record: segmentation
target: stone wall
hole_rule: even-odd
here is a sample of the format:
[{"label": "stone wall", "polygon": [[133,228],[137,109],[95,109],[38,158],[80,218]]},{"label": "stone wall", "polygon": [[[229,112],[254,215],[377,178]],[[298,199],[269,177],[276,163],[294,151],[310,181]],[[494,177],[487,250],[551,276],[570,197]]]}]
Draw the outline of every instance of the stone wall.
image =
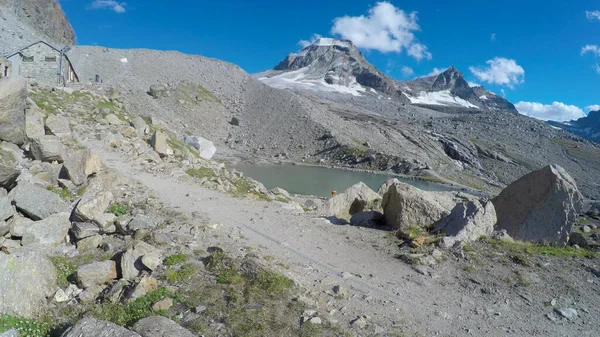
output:
[{"label": "stone wall", "polygon": [[57,84],[58,78],[57,72],[59,68],[60,58],[60,53],[54,49],[43,43],[39,43],[21,51],[22,56],[20,64],[20,75],[25,78],[29,78],[47,84]]}]

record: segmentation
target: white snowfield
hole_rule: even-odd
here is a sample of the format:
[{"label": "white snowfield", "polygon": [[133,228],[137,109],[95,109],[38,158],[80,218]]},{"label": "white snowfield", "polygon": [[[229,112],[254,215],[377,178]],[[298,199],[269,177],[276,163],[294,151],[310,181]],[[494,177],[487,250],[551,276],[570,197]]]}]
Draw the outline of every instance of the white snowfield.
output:
[{"label": "white snowfield", "polygon": [[447,106],[460,106],[470,108],[479,108],[479,107],[459,97],[451,95],[450,90],[442,90],[444,91],[431,92],[421,91],[418,96],[413,96],[403,92],[404,95],[410,100],[412,104],[434,105]]},{"label": "white snowfield", "polygon": [[352,46],[349,42],[337,39],[329,38],[319,38],[319,39],[312,43],[312,45],[319,46],[331,46],[335,45],[346,48],[350,48]]},{"label": "white snowfield", "polygon": [[309,67],[305,67],[294,71],[286,72],[270,77],[262,77],[258,79],[264,83],[272,87],[280,89],[290,89],[294,88],[307,89],[316,91],[335,92],[346,94],[350,94],[354,96],[361,96],[367,89],[354,81],[348,86],[333,84],[329,84],[322,78],[309,77],[307,74],[309,71]]}]

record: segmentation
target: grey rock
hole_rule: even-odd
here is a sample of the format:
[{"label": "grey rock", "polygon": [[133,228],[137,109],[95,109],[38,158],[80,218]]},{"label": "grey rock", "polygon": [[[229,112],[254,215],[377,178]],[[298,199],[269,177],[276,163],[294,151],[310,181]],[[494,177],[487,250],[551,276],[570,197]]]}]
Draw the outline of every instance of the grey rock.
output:
[{"label": "grey rock", "polygon": [[6,189],[12,189],[17,179],[21,173],[22,172],[16,169],[16,168],[0,164],[0,186]]},{"label": "grey rock", "polygon": [[102,321],[89,317],[81,320],[63,333],[62,337],[141,337],[140,335],[134,332],[110,322]]},{"label": "grey rock", "polygon": [[503,230],[496,230],[493,232],[492,233],[490,237],[493,239],[500,240],[512,240],[512,239],[505,229],[501,229]]},{"label": "grey rock", "polygon": [[336,218],[349,220],[354,214],[368,210],[381,210],[381,197],[375,192],[370,189],[366,184],[360,182],[352,186],[342,193],[330,198],[323,206],[324,215],[338,217]]},{"label": "grey rock", "polygon": [[114,114],[108,114],[105,118],[110,125],[127,125],[128,123],[122,120],[117,116]]},{"label": "grey rock", "polygon": [[163,316],[151,316],[140,320],[133,325],[133,330],[140,334],[143,337],[171,337],[175,336],[182,337],[195,337],[195,335],[175,322]]},{"label": "grey rock", "polygon": [[45,135],[45,130],[44,125],[43,116],[39,109],[39,108],[33,106],[25,111],[25,131],[26,135],[29,139],[41,137]]},{"label": "grey rock", "polygon": [[23,217],[20,215],[15,215],[12,219],[11,218],[7,224],[9,227],[9,231],[12,236],[17,237],[22,237],[26,227],[27,227],[32,224],[33,224],[34,221],[28,218]]},{"label": "grey rock", "polygon": [[153,135],[150,142],[152,147],[155,152],[159,154],[161,158],[167,157],[173,155],[173,151],[167,142],[167,137],[162,131],[156,130]]},{"label": "grey rock", "polygon": [[200,156],[201,157],[207,160],[211,160],[217,150],[214,143],[202,137],[196,136],[184,136],[184,142],[190,145],[198,151]]},{"label": "grey rock", "polygon": [[27,84],[25,79],[18,77],[0,82],[0,140],[7,141],[19,145],[24,144],[25,138],[25,113],[27,98]]},{"label": "grey rock", "polygon": [[87,222],[92,222],[98,224],[98,218],[102,216],[107,209],[113,199],[113,194],[109,191],[100,190],[102,191],[88,190],[76,205],[74,211],[74,218],[77,220]]},{"label": "grey rock", "polygon": [[383,214],[379,212],[375,211],[363,211],[365,212],[360,212],[353,215],[350,219],[350,223],[353,225],[358,226],[371,227],[376,226],[380,226],[385,224],[385,218]]},{"label": "grey rock", "polygon": [[92,250],[96,248],[101,245],[103,238],[101,235],[95,235],[83,239],[77,242],[77,248],[81,253]]},{"label": "grey rock", "polygon": [[568,244],[572,246],[577,246],[584,249],[589,249],[589,244],[587,240],[581,233],[574,232],[569,235]]},{"label": "grey rock", "polygon": [[144,255],[141,259],[141,263],[148,269],[152,271],[154,270],[161,264],[162,260],[160,253],[157,251],[153,252],[151,252]]},{"label": "grey rock", "polygon": [[550,165],[522,177],[505,188],[493,201],[498,218],[497,228],[506,229],[509,235],[515,239],[527,241],[536,241],[541,240],[554,243],[563,247],[567,242],[577,215],[578,215],[583,205],[583,199],[574,180],[562,167],[555,165]]},{"label": "grey rock", "polygon": [[63,213],[65,212],[51,215],[43,220],[37,221],[34,222],[24,228],[22,234],[22,244],[24,245],[34,243],[38,243],[50,246],[57,246],[64,242],[69,230],[71,226],[69,219],[71,213]]},{"label": "grey rock", "polygon": [[55,302],[60,303],[62,303],[70,300],[70,298],[65,292],[65,291],[59,288],[56,292],[53,298]]},{"label": "grey rock", "polygon": [[158,249],[144,242],[137,242],[134,246],[130,248],[122,255],[120,263],[120,267],[122,278],[128,280],[132,279],[138,276],[140,271],[149,269],[142,263],[142,257],[145,255],[156,254],[160,254]]},{"label": "grey rock", "polygon": [[153,291],[157,289],[158,285],[158,283],[156,279],[151,277],[146,276],[145,275],[135,287],[129,298],[132,301],[147,294],[148,293]]},{"label": "grey rock", "polygon": [[363,329],[366,327],[367,323],[367,321],[365,317],[361,316],[351,321],[350,324],[353,326],[355,326],[361,329]]},{"label": "grey rock", "polygon": [[71,233],[76,240],[80,240],[89,237],[99,234],[100,228],[95,224],[87,222],[77,222],[72,224]]},{"label": "grey rock", "polygon": [[275,195],[281,196],[286,198],[289,199],[291,198],[289,192],[284,189],[278,187],[272,188],[274,189],[269,190],[269,192]]},{"label": "grey rock", "polygon": [[0,221],[3,221],[9,218],[15,214],[16,212],[15,208],[11,203],[10,199],[6,196],[2,196],[1,198],[0,196]]},{"label": "grey rock", "polygon": [[78,296],[78,299],[83,303],[90,303],[94,301],[100,294],[103,291],[104,287],[99,285],[95,285],[82,291]]},{"label": "grey rock", "polygon": [[70,207],[56,194],[41,187],[27,182],[19,182],[17,186],[12,190],[10,194],[17,209],[24,214],[34,220],[41,220],[53,214],[70,211]]},{"label": "grey rock", "polygon": [[15,329],[12,329],[0,334],[0,337],[19,337],[20,335],[19,331]]},{"label": "grey rock", "polygon": [[442,238],[441,244],[447,248],[452,247],[457,241],[466,242],[470,242],[478,240],[481,236],[489,236],[494,230],[497,219],[494,206],[490,201],[471,201],[466,203],[460,203],[452,210],[450,215],[434,224],[434,231],[440,233],[444,233],[448,236]]},{"label": "grey rock", "polygon": [[555,312],[562,316],[563,317],[569,320],[571,320],[575,319],[578,315],[578,311],[572,308],[555,308]]},{"label": "grey rock", "polygon": [[400,182],[393,182],[389,187],[383,198],[382,205],[387,225],[404,232],[409,228],[413,226],[423,228],[432,224],[449,215],[458,201],[452,193],[446,192],[432,192],[424,191],[410,185]]},{"label": "grey rock", "polygon": [[136,131],[136,132],[139,136],[143,136],[149,132],[149,128],[147,124],[144,119],[138,116],[131,121],[131,125]]},{"label": "grey rock", "polygon": [[127,225],[127,230],[130,232],[134,232],[140,229],[151,229],[155,227],[157,225],[154,219],[143,214],[137,214]]},{"label": "grey rock", "polygon": [[59,115],[54,114],[50,114],[47,118],[45,124],[46,128],[50,134],[59,137],[60,139],[67,138],[71,137],[71,130],[69,125],[69,121],[66,117]]},{"label": "grey rock", "polygon": [[165,86],[156,84],[157,85],[151,85],[149,91],[149,93],[152,97],[157,98],[163,97],[166,96],[166,90]]},{"label": "grey rock", "polygon": [[101,162],[98,156],[89,150],[81,150],[83,151],[78,151],[67,156],[63,165],[63,168],[68,177],[75,185],[79,186],[85,183],[90,176],[98,173],[101,168]]},{"label": "grey rock", "polygon": [[101,285],[109,282],[117,278],[117,266],[115,261],[109,260],[108,261],[98,262],[93,263],[79,267],[75,273],[75,277],[78,285],[82,288],[86,289],[97,285]]},{"label": "grey rock", "polygon": [[37,160],[48,162],[56,161],[62,163],[66,155],[66,150],[64,146],[58,137],[50,135],[40,137],[31,139],[30,149],[32,157]]},{"label": "grey rock", "polygon": [[31,252],[16,252],[9,255],[0,252],[0,295],[0,314],[12,315],[21,317],[32,318],[43,312],[46,306],[47,298],[53,297],[56,287],[56,272],[53,264],[45,257],[39,253]]},{"label": "grey rock", "polygon": [[593,230],[592,229],[590,226],[586,225],[582,227],[582,231],[585,233],[589,233]]}]

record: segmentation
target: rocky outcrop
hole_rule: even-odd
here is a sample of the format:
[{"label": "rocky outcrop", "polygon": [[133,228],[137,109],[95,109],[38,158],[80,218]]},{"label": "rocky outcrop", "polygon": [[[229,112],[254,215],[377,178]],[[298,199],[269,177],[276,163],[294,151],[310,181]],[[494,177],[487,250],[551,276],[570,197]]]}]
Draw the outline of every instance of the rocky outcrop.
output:
[{"label": "rocky outcrop", "polygon": [[583,205],[583,199],[574,180],[562,167],[555,165],[550,165],[526,175],[506,187],[493,201],[498,218],[497,228],[506,230],[510,236],[517,240],[550,242],[562,246],[566,244],[576,218]]},{"label": "rocky outcrop", "polygon": [[34,243],[38,243],[49,246],[57,246],[65,242],[65,239],[71,226],[69,219],[71,213],[56,213],[42,220],[34,222],[24,227],[22,234],[22,244],[26,245]]},{"label": "rocky outcrop", "polygon": [[97,285],[101,285],[113,280],[117,278],[117,267],[115,261],[107,260],[109,261],[97,262],[79,267],[76,272],[75,277],[77,283],[81,288],[86,289]]},{"label": "rocky outcrop", "polygon": [[82,150],[69,155],[66,159],[63,165],[63,169],[71,181],[78,186],[84,184],[87,180],[87,178],[99,172],[101,165],[100,158],[89,150]]},{"label": "rocky outcrop", "polygon": [[8,80],[0,81],[0,139],[18,145],[23,145],[25,141],[25,114],[27,98],[27,84],[25,80],[21,78],[12,78]]},{"label": "rocky outcrop", "polygon": [[333,216],[342,219],[350,220],[351,216],[357,213],[367,210],[376,210],[381,209],[381,197],[375,192],[369,188],[366,184],[360,182],[352,186],[342,193],[328,200],[323,207],[323,213],[327,216]]},{"label": "rocky outcrop", "polygon": [[412,227],[424,228],[432,225],[443,217],[448,216],[459,200],[452,193],[446,192],[432,192],[424,191],[410,185],[400,182],[393,182],[389,187],[383,198],[382,205],[387,225],[399,230],[404,231]]},{"label": "rocky outcrop", "polygon": [[137,277],[140,271],[149,269],[142,262],[142,258],[147,255],[155,256],[159,254],[158,250],[154,247],[144,242],[139,242],[129,249],[122,255],[120,263],[121,273],[122,279],[129,280]]},{"label": "rocky outcrop", "polygon": [[447,236],[442,238],[441,245],[447,248],[453,246],[457,241],[464,242],[476,241],[483,236],[489,236],[494,230],[494,225],[496,224],[497,218],[494,206],[491,201],[471,201],[464,203],[460,203],[451,211],[450,215],[439,221],[434,226],[434,232],[447,234]]},{"label": "rocky outcrop", "polygon": [[40,38],[47,39],[55,43],[71,45],[75,44],[75,34],[58,1],[52,0],[0,0],[0,4],[5,6],[11,10],[24,22],[37,31]]},{"label": "rocky outcrop", "polygon": [[30,318],[42,313],[47,304],[47,299],[53,295],[56,287],[56,272],[54,266],[46,257],[34,252],[16,252],[9,255],[0,252],[0,315],[4,314]]},{"label": "rocky outcrop", "polygon": [[173,155],[174,152],[167,142],[167,136],[161,131],[155,131],[151,139],[151,145],[154,151],[160,155],[160,157],[167,157]]},{"label": "rocky outcrop", "polygon": [[73,326],[63,333],[62,337],[137,337],[141,337],[140,335],[123,327],[117,325],[113,323],[94,319],[95,318],[88,317],[79,321]]},{"label": "rocky outcrop", "polygon": [[45,126],[49,134],[59,137],[60,139],[67,138],[71,137],[71,130],[69,124],[69,120],[63,116],[50,114],[46,119]]},{"label": "rocky outcrop", "polygon": [[133,330],[140,334],[143,337],[169,337],[173,336],[184,337],[194,337],[195,335],[175,322],[163,316],[151,316],[140,320],[133,325]]}]

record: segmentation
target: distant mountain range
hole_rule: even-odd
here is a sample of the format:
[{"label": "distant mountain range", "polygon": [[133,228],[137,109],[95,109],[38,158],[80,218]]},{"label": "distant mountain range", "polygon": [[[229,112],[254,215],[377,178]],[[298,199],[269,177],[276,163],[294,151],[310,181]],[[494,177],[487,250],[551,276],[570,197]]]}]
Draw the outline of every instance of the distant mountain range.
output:
[{"label": "distant mountain range", "polygon": [[296,54],[292,53],[272,69],[255,75],[258,79],[275,88],[309,90],[344,93],[357,96],[373,95],[383,99],[394,99],[408,104],[419,105],[442,110],[453,108],[472,110],[505,110],[517,112],[513,104],[481,86],[471,87],[460,72],[453,66],[438,75],[420,78],[410,81],[398,81],[384,74],[366,60],[362,54],[351,41],[329,38],[320,38]]},{"label": "distant mountain range", "polygon": [[566,131],[587,139],[591,140],[597,143],[600,143],[600,110],[596,111],[590,111],[588,115],[577,120],[573,120],[569,122],[565,122],[547,121],[548,124],[554,127],[560,128]]}]

